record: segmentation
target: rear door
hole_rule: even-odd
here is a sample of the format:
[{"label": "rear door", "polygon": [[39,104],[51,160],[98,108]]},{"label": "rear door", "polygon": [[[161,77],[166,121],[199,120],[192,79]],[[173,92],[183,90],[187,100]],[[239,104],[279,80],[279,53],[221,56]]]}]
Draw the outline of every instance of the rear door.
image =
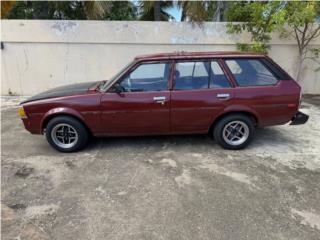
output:
[{"label": "rear door", "polygon": [[176,61],[175,66],[175,71],[171,95],[171,130],[175,133],[194,133],[207,132],[212,122],[216,115],[232,102],[233,96],[233,88],[218,60],[195,60],[193,61]]},{"label": "rear door", "polygon": [[170,126],[169,118],[170,104],[170,92],[168,89],[168,81],[170,74],[171,64],[168,62],[146,62],[137,65],[118,82],[122,91],[118,93],[114,91],[114,87],[111,87],[108,92],[102,94],[101,103],[101,121],[103,134],[108,135],[144,135],[168,133]]}]

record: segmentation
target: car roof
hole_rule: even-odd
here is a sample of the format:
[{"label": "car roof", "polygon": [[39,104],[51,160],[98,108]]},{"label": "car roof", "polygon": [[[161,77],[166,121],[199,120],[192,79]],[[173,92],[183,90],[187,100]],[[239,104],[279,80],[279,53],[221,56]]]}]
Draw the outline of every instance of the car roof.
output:
[{"label": "car roof", "polygon": [[186,58],[190,59],[195,58],[201,58],[222,57],[264,57],[265,55],[263,54],[251,52],[239,52],[233,51],[225,52],[227,51],[221,52],[190,52],[180,51],[182,52],[162,53],[150,54],[146,55],[142,55],[135,57],[135,61],[150,60],[173,59],[177,59]]}]

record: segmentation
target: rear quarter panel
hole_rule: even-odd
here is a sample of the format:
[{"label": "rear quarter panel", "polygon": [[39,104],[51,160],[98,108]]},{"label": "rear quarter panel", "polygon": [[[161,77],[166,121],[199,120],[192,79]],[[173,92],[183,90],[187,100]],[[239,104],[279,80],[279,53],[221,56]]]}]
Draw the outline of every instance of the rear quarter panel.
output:
[{"label": "rear quarter panel", "polygon": [[267,126],[284,124],[290,121],[296,112],[298,111],[300,98],[300,86],[293,80],[280,80],[276,85],[272,86],[246,87],[235,87],[235,103],[239,106],[243,106],[248,107],[253,110],[256,114],[258,119],[258,126]]}]

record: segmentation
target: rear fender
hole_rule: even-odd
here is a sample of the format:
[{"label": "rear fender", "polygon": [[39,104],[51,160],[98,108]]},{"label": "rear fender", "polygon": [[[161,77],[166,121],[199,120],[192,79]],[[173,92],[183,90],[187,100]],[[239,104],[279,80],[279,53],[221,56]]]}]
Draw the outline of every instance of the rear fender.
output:
[{"label": "rear fender", "polygon": [[251,115],[254,116],[257,122],[257,125],[259,125],[260,120],[259,115],[255,110],[247,106],[243,105],[232,105],[228,106],[216,115],[212,121],[212,123],[215,123],[217,119],[218,119],[223,116],[227,114],[236,113],[246,113]]}]

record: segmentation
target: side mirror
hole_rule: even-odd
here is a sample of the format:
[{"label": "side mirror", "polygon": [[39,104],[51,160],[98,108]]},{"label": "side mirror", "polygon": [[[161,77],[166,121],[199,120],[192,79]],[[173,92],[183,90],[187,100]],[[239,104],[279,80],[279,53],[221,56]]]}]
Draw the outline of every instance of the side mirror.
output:
[{"label": "side mirror", "polygon": [[124,88],[118,83],[115,83],[113,86],[113,90],[115,93],[119,93],[124,92]]}]

